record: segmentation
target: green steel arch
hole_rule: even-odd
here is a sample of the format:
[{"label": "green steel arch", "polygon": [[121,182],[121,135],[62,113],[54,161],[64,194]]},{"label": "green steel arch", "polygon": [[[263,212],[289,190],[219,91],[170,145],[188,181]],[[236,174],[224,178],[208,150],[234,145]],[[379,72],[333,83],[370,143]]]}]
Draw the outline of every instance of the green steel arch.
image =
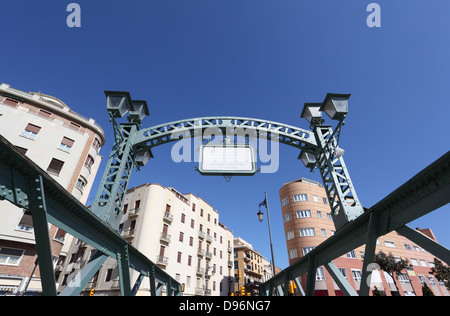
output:
[{"label": "green steel arch", "polygon": [[138,131],[134,140],[133,145],[138,147],[147,146],[151,148],[160,145],[179,140],[179,135],[194,137],[200,137],[209,128],[216,128],[221,130],[224,135],[235,132],[240,128],[247,133],[254,133],[249,137],[262,137],[301,149],[306,148],[312,151],[316,148],[317,143],[313,132],[289,125],[271,121],[252,118],[225,116],[218,116],[216,117],[204,117],[181,120],[162,124]]}]

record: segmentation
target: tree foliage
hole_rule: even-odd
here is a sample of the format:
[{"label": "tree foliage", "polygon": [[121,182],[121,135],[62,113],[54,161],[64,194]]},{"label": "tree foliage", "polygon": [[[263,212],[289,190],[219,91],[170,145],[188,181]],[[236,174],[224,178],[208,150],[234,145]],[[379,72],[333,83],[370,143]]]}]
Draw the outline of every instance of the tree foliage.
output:
[{"label": "tree foliage", "polygon": [[401,273],[402,270],[406,269],[409,265],[410,264],[408,260],[404,260],[400,258],[400,260],[396,259],[390,252],[387,256],[383,251],[380,251],[375,257],[375,263],[379,265],[381,269],[387,273],[394,280],[394,284],[397,290],[399,293],[399,289],[395,280],[395,273]]},{"label": "tree foliage", "polygon": [[432,268],[430,272],[431,274],[435,275],[435,276],[438,281],[443,282],[448,290],[450,290],[450,270],[449,266],[444,265],[439,259],[435,258],[434,259],[434,263],[435,267]]}]

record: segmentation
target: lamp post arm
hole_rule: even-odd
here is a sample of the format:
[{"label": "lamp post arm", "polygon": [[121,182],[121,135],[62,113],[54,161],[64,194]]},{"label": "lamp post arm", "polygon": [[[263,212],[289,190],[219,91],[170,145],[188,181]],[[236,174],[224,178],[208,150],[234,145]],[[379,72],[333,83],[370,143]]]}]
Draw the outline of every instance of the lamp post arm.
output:
[{"label": "lamp post arm", "polygon": [[270,219],[268,201],[267,196],[267,192],[265,192],[265,204],[267,211],[268,225],[269,229],[270,245],[271,249],[272,263],[273,275],[274,277],[276,273],[275,270],[275,262],[274,257],[273,246],[271,230]]}]

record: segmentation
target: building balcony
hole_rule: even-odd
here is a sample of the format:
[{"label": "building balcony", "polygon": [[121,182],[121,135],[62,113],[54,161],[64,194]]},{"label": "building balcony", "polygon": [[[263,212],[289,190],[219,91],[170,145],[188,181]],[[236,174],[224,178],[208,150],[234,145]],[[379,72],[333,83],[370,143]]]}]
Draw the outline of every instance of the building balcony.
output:
[{"label": "building balcony", "polygon": [[163,216],[163,221],[167,222],[168,223],[172,223],[173,221],[173,215],[167,212],[165,212]]},{"label": "building balcony", "polygon": [[197,267],[196,274],[199,275],[204,275],[205,273],[205,269],[200,267]]},{"label": "building balcony", "polygon": [[228,266],[230,269],[233,265],[233,261],[228,261]]},{"label": "building balcony", "polygon": [[126,239],[131,239],[135,238],[135,229],[127,229],[129,230],[125,230],[124,233],[123,237]]},{"label": "building balcony", "polygon": [[162,232],[160,236],[160,240],[161,242],[170,243],[171,239],[171,235],[168,234],[164,232]]},{"label": "building balcony", "polygon": [[129,216],[128,214],[129,218],[131,218],[136,217],[140,215],[140,209],[138,208],[133,208],[135,209],[131,209],[129,212]]},{"label": "building balcony", "polygon": [[163,266],[167,266],[168,262],[168,257],[163,256],[159,255],[157,257],[156,264],[163,265]]},{"label": "building balcony", "polygon": [[205,233],[204,232],[200,230],[199,232],[198,230],[198,237],[202,239],[206,238],[205,237]]},{"label": "building balcony", "polygon": [[206,240],[208,243],[212,243],[212,236],[208,234],[206,234]]},{"label": "building balcony", "polygon": [[195,295],[203,295],[204,293],[204,292],[203,288],[199,287],[196,287],[195,290]]},{"label": "building balcony", "polygon": [[198,256],[199,256],[203,257],[205,254],[205,250],[204,250],[200,248],[198,248],[198,253],[197,251]]},{"label": "building balcony", "polygon": [[205,254],[206,259],[211,259],[212,257],[212,253],[207,251]]}]

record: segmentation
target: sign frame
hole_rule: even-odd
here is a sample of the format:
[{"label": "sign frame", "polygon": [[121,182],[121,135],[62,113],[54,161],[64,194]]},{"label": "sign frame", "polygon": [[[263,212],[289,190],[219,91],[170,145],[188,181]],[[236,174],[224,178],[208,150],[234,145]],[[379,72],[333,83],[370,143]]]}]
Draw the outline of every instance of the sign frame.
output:
[{"label": "sign frame", "polygon": [[[198,169],[199,173],[203,175],[216,176],[253,176],[257,172],[256,159],[256,153],[255,149],[252,145],[248,144],[210,144],[204,144],[200,147],[199,158],[199,164]],[[250,151],[250,158],[251,168],[247,170],[247,169],[211,169],[205,168],[204,160],[205,156],[204,149],[214,148],[213,147],[227,150],[229,147],[234,149],[239,148],[248,148]]]}]

